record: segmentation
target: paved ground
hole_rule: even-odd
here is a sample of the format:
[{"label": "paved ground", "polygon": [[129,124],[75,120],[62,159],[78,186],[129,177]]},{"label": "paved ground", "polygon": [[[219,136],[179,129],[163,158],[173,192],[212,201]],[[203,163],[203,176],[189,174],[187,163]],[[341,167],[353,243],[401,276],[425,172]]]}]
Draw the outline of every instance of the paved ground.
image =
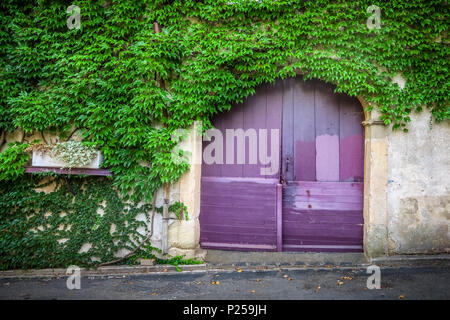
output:
[{"label": "paved ground", "polygon": [[232,300],[249,299],[403,299],[450,299],[450,267],[447,261],[418,266],[381,267],[381,289],[366,289],[368,275],[364,267],[350,268],[328,268],[318,267],[276,268],[264,271],[260,270],[231,268],[227,270],[201,270],[193,272],[162,272],[141,275],[81,277],[81,290],[68,290],[66,286],[66,277],[47,279],[42,278],[24,279],[0,279],[0,299],[166,299],[170,300],[177,299],[187,300],[208,299]]}]

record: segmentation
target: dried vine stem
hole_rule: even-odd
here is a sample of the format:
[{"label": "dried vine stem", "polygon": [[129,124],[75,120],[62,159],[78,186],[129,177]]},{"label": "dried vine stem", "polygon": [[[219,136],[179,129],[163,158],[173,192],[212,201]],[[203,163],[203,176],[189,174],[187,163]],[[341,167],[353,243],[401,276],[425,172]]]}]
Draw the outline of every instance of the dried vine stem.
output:
[{"label": "dried vine stem", "polygon": [[69,141],[75,133],[79,130],[81,129],[79,128],[75,128],[69,135],[66,140],[67,141]]},{"label": "dried vine stem", "polygon": [[156,206],[156,197],[157,191],[155,191],[153,197],[152,208],[151,225],[149,233],[146,237],[135,249],[124,256],[120,258],[110,261],[98,264],[99,267],[114,264],[123,260],[133,255],[146,243],[150,240],[153,235],[154,227],[155,208]]},{"label": "dried vine stem", "polygon": [[42,131],[40,131],[40,133],[44,143],[48,145],[49,144],[45,137],[44,132]]},{"label": "dried vine stem", "polygon": [[3,130],[1,131],[0,140],[0,147],[3,146],[3,145],[5,141],[5,131]]}]

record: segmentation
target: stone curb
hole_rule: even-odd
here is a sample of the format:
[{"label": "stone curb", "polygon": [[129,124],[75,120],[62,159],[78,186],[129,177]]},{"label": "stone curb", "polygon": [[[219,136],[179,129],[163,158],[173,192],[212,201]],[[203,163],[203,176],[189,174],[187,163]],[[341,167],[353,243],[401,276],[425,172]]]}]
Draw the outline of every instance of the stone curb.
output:
[{"label": "stone curb", "polygon": [[450,254],[441,254],[433,255],[429,254],[431,255],[406,255],[388,256],[384,257],[372,258],[370,259],[370,263],[395,263],[399,262],[403,263],[414,262],[439,261],[450,261]]},{"label": "stone curb", "polygon": [[[363,268],[372,264],[376,264],[387,267],[415,266],[432,263],[432,264],[450,262],[450,254],[443,254],[439,255],[403,256],[396,256],[377,258],[373,258],[368,262],[361,263],[349,262],[341,262],[337,264],[318,262],[316,263],[312,262],[304,263],[300,262],[292,263],[278,263],[266,264],[250,263],[212,264],[180,265],[181,272],[179,272],[175,266],[171,265],[139,266],[131,266],[125,265],[100,267],[96,269],[89,269],[81,268],[81,276],[88,277],[123,276],[134,275],[157,274],[170,274],[206,272],[230,272],[238,270],[258,272],[256,271],[287,270],[315,269],[321,270]],[[59,268],[53,269],[23,270],[16,270],[0,271],[0,279],[17,278],[58,278],[67,276],[66,269]]]},{"label": "stone curb", "polygon": [[[135,275],[158,275],[163,274],[170,275],[184,273],[190,273],[209,272],[213,273],[226,272],[226,273],[239,271],[250,272],[278,271],[301,270],[305,270],[312,269],[317,270],[350,269],[366,267],[368,265],[337,266],[339,265],[325,265],[293,265],[279,266],[275,265],[255,266],[246,266],[238,267],[229,265],[225,266],[209,265],[197,265],[186,268],[188,265],[180,267],[182,271],[177,271],[175,267],[171,265],[163,265],[156,267],[132,267],[128,266],[116,267],[110,270],[91,270],[81,269],[81,277],[113,277],[120,278]],[[67,277],[65,269],[22,270],[0,271],[0,279],[20,279],[53,278],[58,278]]]},{"label": "stone curb", "polygon": [[[96,269],[90,269],[80,268],[81,276],[101,276],[124,275],[144,274],[155,273],[179,273],[174,265],[139,266],[120,265],[118,266],[110,266],[100,267]],[[53,278],[66,277],[66,269],[62,268],[56,268],[54,269],[21,270],[16,270],[0,271],[0,279],[5,278],[46,278],[48,277]],[[207,264],[198,264],[196,265],[183,265],[178,267],[183,271],[180,272],[199,271],[207,270]]]}]

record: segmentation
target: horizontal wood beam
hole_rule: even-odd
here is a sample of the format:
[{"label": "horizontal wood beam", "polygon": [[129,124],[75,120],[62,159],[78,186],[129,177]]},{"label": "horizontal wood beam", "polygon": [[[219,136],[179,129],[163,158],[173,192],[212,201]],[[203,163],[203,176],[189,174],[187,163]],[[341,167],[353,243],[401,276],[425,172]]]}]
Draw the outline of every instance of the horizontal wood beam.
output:
[{"label": "horizontal wood beam", "polygon": [[64,169],[53,167],[45,167],[27,166],[29,167],[25,167],[25,172],[28,173],[51,172],[58,174],[84,175],[97,176],[112,176],[112,175],[111,171],[107,169],[77,168],[68,169]]}]

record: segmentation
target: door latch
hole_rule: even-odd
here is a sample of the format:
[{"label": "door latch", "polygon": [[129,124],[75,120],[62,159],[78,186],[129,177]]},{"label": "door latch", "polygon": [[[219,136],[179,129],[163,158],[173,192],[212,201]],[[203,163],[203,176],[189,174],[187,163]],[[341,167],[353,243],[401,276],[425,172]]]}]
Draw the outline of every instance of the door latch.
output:
[{"label": "door latch", "polygon": [[285,161],[286,163],[286,168],[285,172],[288,172],[289,165],[290,161],[290,157],[288,156],[287,156]]}]

